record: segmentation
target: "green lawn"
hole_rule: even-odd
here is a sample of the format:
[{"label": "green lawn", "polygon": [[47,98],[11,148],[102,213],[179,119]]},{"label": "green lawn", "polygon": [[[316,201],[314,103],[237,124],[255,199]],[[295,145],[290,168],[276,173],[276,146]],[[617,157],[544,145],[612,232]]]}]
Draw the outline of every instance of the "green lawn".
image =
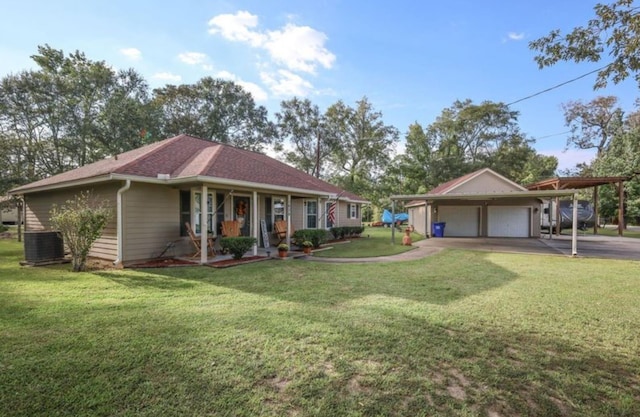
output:
[{"label": "green lawn", "polygon": [[[360,238],[354,238],[348,243],[327,244],[333,248],[331,249],[314,252],[314,256],[323,257],[348,258],[371,257],[387,256],[405,252],[412,249],[412,247],[402,245],[402,240],[404,235],[404,231],[395,230],[395,244],[392,245],[392,229],[383,227],[370,227],[366,226]],[[424,238],[417,233],[411,233],[413,243]]]},{"label": "green lawn", "polygon": [[640,416],[640,263],[636,262],[448,250],[420,261],[398,263],[338,264],[298,261],[269,261],[222,270],[204,267],[111,271],[71,274],[66,266],[22,269],[17,263],[23,252],[15,242],[0,241],[0,416],[437,416]]}]

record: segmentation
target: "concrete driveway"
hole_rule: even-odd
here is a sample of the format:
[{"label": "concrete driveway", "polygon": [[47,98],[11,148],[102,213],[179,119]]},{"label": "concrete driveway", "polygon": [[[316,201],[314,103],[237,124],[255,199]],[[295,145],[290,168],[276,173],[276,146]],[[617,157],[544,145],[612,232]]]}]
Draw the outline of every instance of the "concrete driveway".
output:
[{"label": "concrete driveway", "polygon": [[[571,256],[571,235],[554,236],[550,240],[546,234],[544,238],[435,238],[427,239],[417,242],[417,246],[429,248],[456,248],[476,250],[516,253],[547,254]],[[579,257],[640,260],[640,239],[620,237],[598,236],[585,235],[578,237],[577,249]]]}]

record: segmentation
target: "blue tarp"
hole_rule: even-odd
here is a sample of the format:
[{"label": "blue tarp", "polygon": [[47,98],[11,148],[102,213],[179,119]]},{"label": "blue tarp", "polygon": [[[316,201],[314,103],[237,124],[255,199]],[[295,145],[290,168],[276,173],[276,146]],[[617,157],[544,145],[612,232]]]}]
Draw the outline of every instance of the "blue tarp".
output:
[{"label": "blue tarp", "polygon": [[[382,222],[386,224],[390,224],[393,223],[392,218],[391,212],[385,209],[383,213],[381,218]],[[401,223],[407,221],[409,217],[407,213],[399,213],[395,214],[395,222],[399,222]]]}]

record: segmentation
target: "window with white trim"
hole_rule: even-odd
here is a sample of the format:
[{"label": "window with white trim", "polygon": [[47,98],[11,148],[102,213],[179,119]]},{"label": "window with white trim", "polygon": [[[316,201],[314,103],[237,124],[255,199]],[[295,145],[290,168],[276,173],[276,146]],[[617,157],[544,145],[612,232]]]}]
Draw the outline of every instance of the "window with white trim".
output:
[{"label": "window with white trim", "polygon": [[307,200],[304,202],[305,208],[305,224],[306,228],[313,229],[317,228],[317,220],[318,212],[317,208],[318,208],[316,200]]},{"label": "window with white trim", "polygon": [[286,201],[284,197],[280,196],[272,196],[272,207],[273,223],[280,220],[286,220]]},{"label": "window with white trim", "polygon": [[353,203],[352,203],[348,205],[348,215],[347,217],[351,219],[355,219],[358,218],[358,205]]},{"label": "window with white trim", "polygon": [[[197,235],[201,233],[201,210],[202,192],[194,192],[193,195],[193,217],[192,222],[194,231]],[[210,234],[213,230],[214,206],[214,199],[212,193],[208,193],[207,196],[206,214],[207,220],[207,230]]]}]

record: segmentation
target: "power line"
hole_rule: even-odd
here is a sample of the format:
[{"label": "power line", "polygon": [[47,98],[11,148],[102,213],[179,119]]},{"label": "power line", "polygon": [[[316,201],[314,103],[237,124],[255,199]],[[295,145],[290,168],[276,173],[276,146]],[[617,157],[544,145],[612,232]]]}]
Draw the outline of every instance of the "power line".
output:
[{"label": "power line", "polygon": [[558,136],[573,132],[570,129],[569,131],[561,132],[553,134],[546,135],[541,137],[534,138],[535,140],[544,139],[557,136]]},{"label": "power line", "polygon": [[613,64],[608,64],[604,66],[581,75],[572,79],[543,90],[530,95],[512,102],[505,105],[510,106],[517,103],[524,101],[545,93],[551,91],[560,87],[576,81],[594,73],[598,72],[608,67]]}]

